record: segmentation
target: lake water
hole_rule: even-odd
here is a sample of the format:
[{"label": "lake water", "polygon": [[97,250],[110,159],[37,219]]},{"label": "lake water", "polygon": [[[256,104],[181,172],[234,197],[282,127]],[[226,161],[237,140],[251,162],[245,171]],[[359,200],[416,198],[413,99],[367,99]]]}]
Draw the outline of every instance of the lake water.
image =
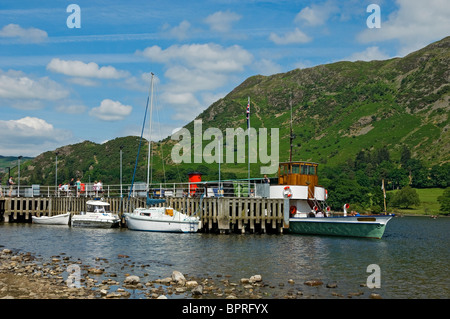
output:
[{"label": "lake water", "polygon": [[[382,240],[319,236],[251,234],[240,235],[194,234],[174,234],[131,231],[127,229],[90,229],[26,224],[0,223],[0,245],[23,252],[30,252],[43,259],[63,254],[73,260],[79,259],[85,264],[106,269],[110,273],[116,273],[119,281],[123,281],[125,273],[144,276],[150,280],[167,277],[175,270],[192,276],[205,277],[231,276],[230,281],[258,274],[262,275],[264,282],[277,287],[282,283],[289,287],[288,280],[292,279],[296,283],[289,289],[302,290],[306,298],[333,298],[330,292],[335,291],[344,296],[350,293],[363,292],[362,298],[367,298],[372,293],[380,294],[384,298],[419,298],[424,299],[449,298],[450,228],[450,218],[408,217],[397,217],[389,222]],[[380,266],[380,288],[363,287],[372,271],[368,272],[367,267],[373,264]],[[306,280],[319,279],[325,284],[319,287],[310,287],[303,284]],[[330,281],[338,284],[335,290],[324,287]],[[118,254],[129,255],[129,259],[119,258]],[[132,294],[132,298],[145,298],[138,294]]]}]

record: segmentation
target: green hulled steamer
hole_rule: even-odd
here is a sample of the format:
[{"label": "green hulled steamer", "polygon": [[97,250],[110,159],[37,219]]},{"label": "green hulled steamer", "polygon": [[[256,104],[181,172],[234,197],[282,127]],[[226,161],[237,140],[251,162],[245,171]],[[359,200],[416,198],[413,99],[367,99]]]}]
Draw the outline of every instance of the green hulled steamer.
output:
[{"label": "green hulled steamer", "polygon": [[327,195],[327,190],[323,187],[319,185],[317,172],[318,168],[318,163],[298,161],[293,161],[289,162],[284,162],[279,164],[278,178],[278,185],[270,185],[270,198],[284,198],[286,207],[285,222],[289,224],[289,233],[300,234],[343,236],[374,238],[380,238],[383,236],[387,223],[394,215],[367,215],[351,214],[347,213],[348,204],[345,204],[341,213],[337,214],[332,212],[326,203]]}]

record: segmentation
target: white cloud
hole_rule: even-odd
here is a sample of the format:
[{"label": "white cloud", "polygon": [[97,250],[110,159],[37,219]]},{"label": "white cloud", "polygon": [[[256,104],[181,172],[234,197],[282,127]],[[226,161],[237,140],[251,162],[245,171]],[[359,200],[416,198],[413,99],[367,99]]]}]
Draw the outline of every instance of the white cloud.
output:
[{"label": "white cloud", "polygon": [[174,104],[182,106],[185,106],[186,108],[197,107],[199,106],[199,103],[194,94],[186,92],[178,93],[168,92],[163,96],[163,100],[168,103],[170,104]]},{"label": "white cloud", "polygon": [[47,32],[36,28],[28,28],[26,29],[16,24],[10,24],[3,27],[0,31],[0,38],[17,38],[20,42],[29,43],[39,43],[47,40],[48,36]]},{"label": "white cloud", "polygon": [[132,106],[124,105],[117,101],[113,101],[109,99],[104,99],[101,103],[99,107],[92,108],[88,115],[96,117],[101,120],[106,121],[117,121],[123,119],[130,114],[132,110]]},{"label": "white cloud", "polygon": [[182,66],[175,66],[170,68],[165,72],[164,76],[172,81],[168,84],[166,88],[170,88],[170,91],[179,92],[186,91],[187,87],[190,92],[195,92],[209,90],[213,90],[226,84],[228,78],[226,74],[214,72],[209,72],[198,69],[192,69]]},{"label": "white cloud", "polygon": [[0,129],[2,133],[2,139],[0,139],[0,154],[7,156],[16,156],[20,155],[25,156],[35,156],[43,152],[53,148],[53,149],[60,145],[65,144],[72,138],[72,134],[69,131],[57,129],[51,124],[42,119],[34,117],[26,117],[16,120],[0,120]]},{"label": "white cloud", "polygon": [[117,79],[122,78],[128,76],[128,72],[118,70],[111,66],[107,66],[99,67],[99,65],[93,62],[87,63],[80,61],[62,60],[57,58],[53,58],[47,66],[47,70],[49,70],[53,72],[60,73],[70,76],[81,77],[88,77],[104,79]]},{"label": "white cloud", "polygon": [[178,26],[172,27],[168,24],[163,25],[163,34],[167,37],[175,38],[179,40],[183,40],[189,37],[190,33],[192,30],[191,25],[187,20],[183,20]]},{"label": "white cloud", "polygon": [[270,60],[266,59],[262,59],[256,62],[255,63],[255,69],[262,75],[266,75],[266,76],[282,72],[282,66]]},{"label": "white cloud", "polygon": [[361,52],[357,52],[348,57],[343,59],[343,60],[350,61],[365,61],[380,60],[384,60],[389,59],[389,56],[381,51],[380,50],[377,46],[372,46],[374,47],[369,47],[365,50]]},{"label": "white cloud", "polygon": [[44,100],[59,100],[69,95],[69,92],[62,87],[62,86],[46,77],[34,79],[26,75],[20,71],[10,70],[7,72],[0,71],[0,98],[19,100],[27,100],[31,99]]},{"label": "white cloud", "polygon": [[383,16],[383,7],[381,4],[381,28],[377,29],[366,29],[357,36],[358,40],[363,43],[391,41],[391,40],[398,41],[401,46],[398,53],[401,57],[423,47],[434,41],[439,40],[449,35],[450,25],[450,7],[447,0],[430,0],[426,1],[420,0],[397,0],[398,11],[394,12],[387,17]]},{"label": "white cloud", "polygon": [[269,37],[270,40],[279,45],[283,45],[295,43],[306,43],[311,41],[312,39],[299,29],[295,27],[295,30],[288,32],[281,36],[278,35],[272,32]]},{"label": "white cloud", "polygon": [[172,118],[187,121],[196,117],[205,107],[209,106],[210,97],[216,94],[214,90],[222,88],[235,79],[235,73],[244,71],[245,67],[252,62],[253,57],[249,52],[237,45],[226,47],[211,43],[206,44],[173,45],[165,49],[155,45],[147,48],[143,51],[137,51],[136,54],[144,56],[152,61],[166,65],[167,69],[164,75],[170,82],[164,85],[161,96],[163,102],[174,109]]},{"label": "white cloud", "polygon": [[164,50],[160,47],[156,45],[145,49],[144,51],[137,51],[137,54],[140,54],[155,62],[166,63],[172,62],[183,63],[191,67],[192,67],[213,72],[229,72],[242,71],[244,66],[245,65],[250,63],[252,59],[252,55],[247,51],[239,46],[235,45],[225,48],[216,44],[210,43],[208,44],[173,45]]},{"label": "white cloud", "polygon": [[319,26],[324,24],[328,20],[332,13],[337,12],[338,8],[332,3],[329,1],[319,5],[313,4],[309,7],[306,7],[299,12],[296,16],[294,21],[297,23],[302,23],[309,26]]},{"label": "white cloud", "polygon": [[229,11],[218,11],[208,16],[204,21],[210,26],[211,30],[221,32],[227,32],[231,30],[232,24],[233,23],[238,21],[243,17],[236,13]]}]

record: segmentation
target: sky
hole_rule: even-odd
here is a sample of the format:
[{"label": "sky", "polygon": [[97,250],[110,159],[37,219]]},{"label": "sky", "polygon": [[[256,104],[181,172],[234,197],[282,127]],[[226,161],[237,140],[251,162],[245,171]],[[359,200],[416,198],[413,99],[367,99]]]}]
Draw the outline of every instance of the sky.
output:
[{"label": "sky", "polygon": [[[450,25],[450,4],[448,0],[395,0],[303,1],[245,0],[182,1],[48,0],[44,1],[22,0],[0,0],[0,156],[35,156],[62,146],[87,140],[98,143],[130,135],[140,136],[145,109],[151,86],[151,72],[154,76],[153,121],[151,139],[156,140],[170,136],[172,132],[188,123],[214,102],[223,97],[250,76],[261,74],[265,76],[339,61],[380,60],[403,56],[449,35]],[[149,131],[146,127],[145,137],[149,139]]]}]

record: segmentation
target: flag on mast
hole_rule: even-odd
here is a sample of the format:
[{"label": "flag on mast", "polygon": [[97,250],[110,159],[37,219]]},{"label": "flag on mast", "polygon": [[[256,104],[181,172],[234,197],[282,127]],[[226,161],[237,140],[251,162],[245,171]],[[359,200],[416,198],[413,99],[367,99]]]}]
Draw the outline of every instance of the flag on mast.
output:
[{"label": "flag on mast", "polygon": [[248,141],[248,195],[250,198],[251,193],[250,188],[250,97],[248,97],[248,102],[246,112],[247,121]]},{"label": "flag on mast", "polygon": [[247,127],[248,129],[250,126],[250,99],[248,96],[248,102],[246,111]]}]

